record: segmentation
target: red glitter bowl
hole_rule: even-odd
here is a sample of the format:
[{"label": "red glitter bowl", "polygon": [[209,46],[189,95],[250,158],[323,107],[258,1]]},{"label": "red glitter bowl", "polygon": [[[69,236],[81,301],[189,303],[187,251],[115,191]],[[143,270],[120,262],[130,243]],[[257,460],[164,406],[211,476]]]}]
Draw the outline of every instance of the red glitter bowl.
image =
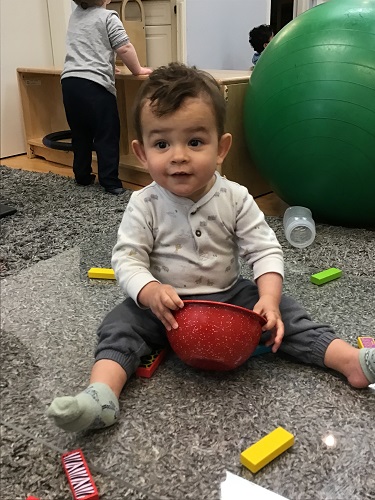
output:
[{"label": "red glitter bowl", "polygon": [[183,309],[173,312],[179,327],[175,330],[167,331],[168,340],[173,350],[181,360],[192,367],[207,370],[218,370],[222,371],[231,370],[243,364],[251,355],[259,344],[262,328],[266,321],[263,317],[252,311],[242,307],[224,303],[200,300],[185,300]]}]

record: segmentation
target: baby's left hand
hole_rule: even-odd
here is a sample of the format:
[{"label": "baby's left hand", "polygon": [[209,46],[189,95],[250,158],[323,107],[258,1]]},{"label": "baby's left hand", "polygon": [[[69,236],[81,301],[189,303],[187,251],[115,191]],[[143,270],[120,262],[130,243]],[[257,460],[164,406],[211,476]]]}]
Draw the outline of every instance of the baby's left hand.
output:
[{"label": "baby's left hand", "polygon": [[271,335],[270,339],[266,342],[266,346],[272,346],[272,352],[276,353],[281,344],[282,340],[284,336],[284,326],[278,304],[275,302],[274,298],[264,295],[259,300],[254,307],[253,311],[264,317],[268,321],[262,328],[263,331],[270,331]]}]

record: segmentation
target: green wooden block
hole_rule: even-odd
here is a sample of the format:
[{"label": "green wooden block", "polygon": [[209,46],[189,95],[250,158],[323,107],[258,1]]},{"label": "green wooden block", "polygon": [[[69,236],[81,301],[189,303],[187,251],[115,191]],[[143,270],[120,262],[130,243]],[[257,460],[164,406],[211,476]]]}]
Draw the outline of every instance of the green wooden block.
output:
[{"label": "green wooden block", "polygon": [[313,284],[320,285],[321,285],[338,278],[342,276],[342,271],[339,269],[335,268],[331,268],[321,272],[311,275],[310,280]]}]

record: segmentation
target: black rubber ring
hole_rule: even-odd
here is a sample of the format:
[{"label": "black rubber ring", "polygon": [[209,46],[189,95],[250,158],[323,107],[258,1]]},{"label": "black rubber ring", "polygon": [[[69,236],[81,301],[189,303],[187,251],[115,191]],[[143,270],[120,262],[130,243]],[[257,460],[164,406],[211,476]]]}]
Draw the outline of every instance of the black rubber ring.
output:
[{"label": "black rubber ring", "polygon": [[43,144],[47,147],[53,149],[67,151],[71,151],[73,150],[71,142],[60,142],[60,141],[72,138],[71,130],[66,130],[64,131],[60,131],[48,134],[42,139]]}]

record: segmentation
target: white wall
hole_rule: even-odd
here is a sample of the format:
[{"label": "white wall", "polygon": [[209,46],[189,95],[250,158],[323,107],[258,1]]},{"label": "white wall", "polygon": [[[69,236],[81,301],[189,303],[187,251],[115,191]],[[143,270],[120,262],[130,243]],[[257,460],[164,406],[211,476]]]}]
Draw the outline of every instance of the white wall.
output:
[{"label": "white wall", "polygon": [[48,20],[48,12],[46,0],[29,0],[20,2],[15,10],[15,0],[0,0],[0,31],[1,53],[1,120],[0,153],[1,157],[9,156],[25,152],[23,125],[18,89],[16,67],[52,66],[52,51]]},{"label": "white wall", "polygon": [[23,127],[23,122],[16,71],[17,67],[50,67],[54,65],[61,67],[65,56],[65,36],[68,19],[72,9],[71,0],[22,0],[18,2],[14,0],[0,0],[0,20],[1,72],[0,81],[1,101],[0,158],[21,154],[26,152]]},{"label": "white wall", "polygon": [[77,6],[70,0],[47,0],[51,37],[53,56],[54,65],[62,68],[64,63],[66,52],[66,48],[65,41],[68,22],[72,11],[73,6]]},{"label": "white wall", "polygon": [[186,0],[186,60],[189,65],[195,65],[203,69],[227,69],[246,70],[250,68],[253,51],[248,41],[249,31],[255,26],[262,24],[270,24],[270,0]]}]

